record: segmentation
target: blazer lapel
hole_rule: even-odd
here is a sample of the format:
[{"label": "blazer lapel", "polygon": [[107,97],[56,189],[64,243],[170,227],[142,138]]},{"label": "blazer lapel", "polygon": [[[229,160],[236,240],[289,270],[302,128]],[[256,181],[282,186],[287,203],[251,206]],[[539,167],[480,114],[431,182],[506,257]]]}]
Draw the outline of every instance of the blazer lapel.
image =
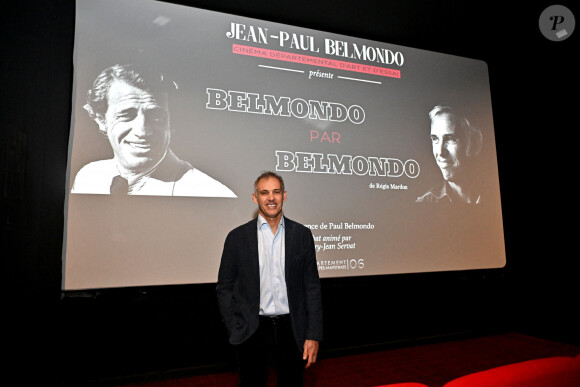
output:
[{"label": "blazer lapel", "polygon": [[287,275],[290,272],[289,267],[293,258],[294,236],[295,238],[293,223],[286,217],[284,221],[285,227],[285,271]]},{"label": "blazer lapel", "polygon": [[249,243],[248,250],[248,254],[249,262],[251,266],[251,270],[255,277],[255,284],[259,290],[259,256],[258,247],[257,224],[257,217],[256,220],[252,222],[249,222],[246,232]]}]

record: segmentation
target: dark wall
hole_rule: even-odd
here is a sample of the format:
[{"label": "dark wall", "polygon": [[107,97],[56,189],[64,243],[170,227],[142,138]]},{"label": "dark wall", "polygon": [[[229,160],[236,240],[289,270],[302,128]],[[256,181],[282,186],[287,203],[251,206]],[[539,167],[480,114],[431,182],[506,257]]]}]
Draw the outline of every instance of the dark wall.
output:
[{"label": "dark wall", "polygon": [[[571,323],[575,300],[574,241],[575,161],[573,157],[577,143],[577,120],[572,120],[578,71],[573,69],[572,46],[577,50],[578,33],[561,43],[544,39],[537,25],[540,12],[552,3],[546,1],[526,2],[524,6],[507,8],[505,2],[399,1],[358,0],[328,1],[211,1],[181,0],[181,4],[482,60],[489,66],[499,166],[508,266],[502,270],[323,280],[326,333],[323,357],[449,335],[500,330],[518,330],[552,339],[579,343],[578,331]],[[6,333],[14,345],[12,371],[23,371],[27,377],[52,378],[71,386],[83,381],[179,369],[202,372],[230,366],[231,354],[217,309],[213,284],[202,285],[103,290],[63,296],[60,291],[64,196],[71,100],[74,2],[67,0],[36,1],[24,0],[2,12],[1,98],[2,250],[3,315],[9,322]],[[568,1],[558,2],[577,12]]]}]

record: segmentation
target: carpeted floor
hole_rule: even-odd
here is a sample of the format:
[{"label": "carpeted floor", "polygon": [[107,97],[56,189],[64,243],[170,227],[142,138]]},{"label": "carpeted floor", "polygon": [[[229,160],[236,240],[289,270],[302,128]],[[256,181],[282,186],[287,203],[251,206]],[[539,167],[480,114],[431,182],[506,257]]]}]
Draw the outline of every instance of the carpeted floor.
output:
[{"label": "carpeted floor", "polygon": [[[551,356],[574,356],[580,354],[580,347],[573,345],[549,341],[517,333],[509,333],[436,343],[334,358],[321,359],[305,373],[305,386],[362,387],[402,382],[420,382],[432,387],[438,387],[455,378],[466,374],[516,362]],[[237,375],[234,371],[221,373],[164,380],[118,385],[125,387],[187,387],[191,386],[212,387],[236,386]],[[274,386],[274,376],[271,374],[270,385]]]}]

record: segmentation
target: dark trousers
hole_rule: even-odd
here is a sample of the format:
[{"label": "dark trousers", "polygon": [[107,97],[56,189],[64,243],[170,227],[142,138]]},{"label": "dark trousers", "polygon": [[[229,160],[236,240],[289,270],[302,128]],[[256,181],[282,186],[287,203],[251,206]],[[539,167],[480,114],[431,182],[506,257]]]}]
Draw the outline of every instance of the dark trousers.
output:
[{"label": "dark trousers", "polygon": [[235,346],[239,369],[239,387],[253,387],[266,386],[269,372],[271,366],[275,367],[277,376],[278,386],[295,387],[303,386],[304,368],[306,363],[302,358],[302,354],[295,341],[289,315],[274,317],[260,317],[260,323],[256,332],[242,344]]}]

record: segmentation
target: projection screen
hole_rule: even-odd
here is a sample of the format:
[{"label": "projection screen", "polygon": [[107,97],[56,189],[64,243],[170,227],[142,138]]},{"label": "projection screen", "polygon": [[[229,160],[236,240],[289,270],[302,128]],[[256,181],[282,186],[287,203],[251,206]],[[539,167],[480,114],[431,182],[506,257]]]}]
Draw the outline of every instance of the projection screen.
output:
[{"label": "projection screen", "polygon": [[[280,173],[286,184],[285,216],[311,227],[315,242],[320,278],[500,268],[506,265],[496,152],[487,66],[482,61],[150,0],[77,0],[73,89],[63,253],[63,290],[216,282],[223,241],[230,230],[258,215],[251,197],[254,179],[266,169]],[[123,81],[100,88],[104,101],[98,101],[98,88],[87,95],[104,69],[138,69],[139,75],[165,87],[142,90]],[[110,192],[113,181],[130,171],[120,194]],[[435,106],[445,107],[434,123],[432,128],[429,114]],[[125,96],[128,89],[141,103],[137,109]]]}]

